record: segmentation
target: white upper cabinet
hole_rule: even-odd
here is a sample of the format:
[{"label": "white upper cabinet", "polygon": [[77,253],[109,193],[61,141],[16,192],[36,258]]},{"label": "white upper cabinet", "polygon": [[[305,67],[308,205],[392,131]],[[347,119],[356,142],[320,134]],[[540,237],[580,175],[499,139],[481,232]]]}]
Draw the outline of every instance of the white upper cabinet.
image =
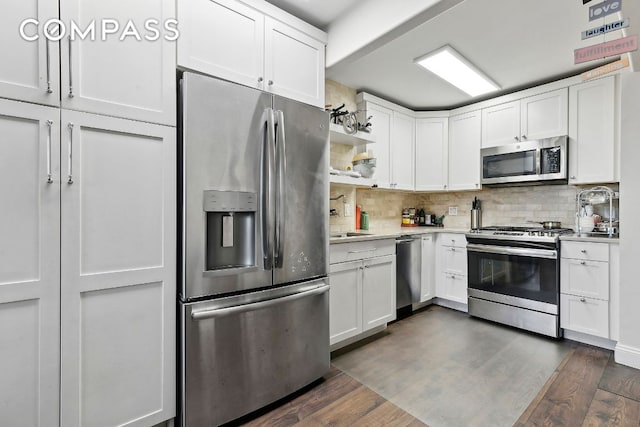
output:
[{"label": "white upper cabinet", "polygon": [[[366,112],[367,116],[371,116],[371,134],[375,137],[376,143],[372,148],[374,156],[376,159],[376,169],[374,177],[376,183],[379,188],[391,188],[391,131],[393,115],[393,111],[366,101]],[[361,106],[358,108],[365,108]]]},{"label": "white upper cabinet", "polygon": [[300,101],[309,104],[324,107],[325,87],[324,73],[325,65],[325,44],[289,26],[271,18],[265,16],[265,52],[264,75],[267,90],[275,94]]},{"label": "white upper cabinet", "polygon": [[566,135],[568,131],[568,90],[566,88],[538,95],[525,98],[521,101],[521,131],[520,140],[523,141]]},{"label": "white upper cabinet", "polygon": [[481,136],[481,113],[479,110],[472,112],[449,117],[449,146],[448,179],[449,183],[448,190],[472,190],[480,188],[480,179],[481,175],[480,166],[481,160],[480,156]]},{"label": "white upper cabinet", "polygon": [[448,118],[420,118],[416,119],[415,164],[415,191],[439,191],[446,190],[448,182],[448,133],[449,129],[448,122]]},{"label": "white upper cabinet", "polygon": [[520,135],[520,100],[511,102],[491,107],[486,108],[482,110],[482,147],[487,147],[504,145],[519,141]]},{"label": "white upper cabinet", "polygon": [[556,136],[566,135],[568,131],[568,99],[567,88],[557,90],[482,109],[482,147],[490,147]]},{"label": "white upper cabinet", "polygon": [[0,424],[8,426],[58,426],[59,412],[60,325],[60,144],[59,109],[6,100],[0,100],[0,193],[2,197],[0,216],[0,362],[1,369],[0,394]]},{"label": "white upper cabinet", "polygon": [[574,184],[584,184],[620,181],[616,165],[617,143],[615,119],[616,97],[615,76],[604,78],[569,87],[569,183]]},{"label": "white upper cabinet", "polygon": [[414,154],[415,128],[415,118],[399,112],[395,111],[393,113],[391,143],[392,148],[391,155],[391,171],[392,181],[391,186],[393,189],[406,190],[414,190],[414,166],[415,158]]},{"label": "white upper cabinet", "polygon": [[[175,6],[173,0],[141,0],[133,2],[126,0],[60,0],[60,15],[63,22],[75,21],[81,28],[86,28],[92,20],[97,20],[96,40],[64,38],[61,42],[61,62],[62,108],[169,125],[176,125],[175,54],[175,43],[164,38],[172,35],[161,27],[166,20],[175,17]],[[120,40],[124,30],[106,37],[105,41],[101,40],[99,26],[101,19],[115,19],[123,27],[130,19],[141,34],[140,42],[133,35]],[[157,27],[160,35],[157,41],[146,40],[145,22],[149,18],[161,22]]]},{"label": "white upper cabinet", "polygon": [[[320,107],[324,107],[324,79],[326,34],[300,21],[264,2],[256,0],[250,1],[250,6],[236,0],[178,0],[178,13],[181,35],[178,41],[178,66],[190,69]],[[277,17],[269,16],[277,12]]]},{"label": "white upper cabinet", "polygon": [[264,78],[263,72],[264,54],[264,14],[234,0],[179,0],[178,5],[178,18],[181,30],[181,37],[178,42],[178,65],[199,71],[248,86],[262,89]]},{"label": "white upper cabinet", "polygon": [[[53,106],[58,106],[60,102],[59,53],[59,46],[57,42],[52,42],[43,37],[33,41],[27,41],[22,38],[19,32],[20,25],[25,19],[30,18],[37,19],[41,24],[52,18],[58,18],[58,3],[54,0],[19,0],[6,4],[3,8],[0,30],[4,54],[3,59],[0,63],[0,97],[8,98]],[[23,28],[26,35],[33,36],[40,33],[35,25],[28,25]]]}]

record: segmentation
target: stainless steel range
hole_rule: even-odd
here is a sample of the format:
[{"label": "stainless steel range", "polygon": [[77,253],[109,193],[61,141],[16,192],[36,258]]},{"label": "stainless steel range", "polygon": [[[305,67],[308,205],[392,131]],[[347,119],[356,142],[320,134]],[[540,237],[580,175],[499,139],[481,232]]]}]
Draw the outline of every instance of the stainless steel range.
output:
[{"label": "stainless steel range", "polygon": [[559,236],[574,231],[566,228],[552,229],[521,227],[496,226],[482,228],[467,234],[468,272],[468,309],[470,315],[554,337],[561,337],[561,330],[559,324],[560,271],[559,248]]}]

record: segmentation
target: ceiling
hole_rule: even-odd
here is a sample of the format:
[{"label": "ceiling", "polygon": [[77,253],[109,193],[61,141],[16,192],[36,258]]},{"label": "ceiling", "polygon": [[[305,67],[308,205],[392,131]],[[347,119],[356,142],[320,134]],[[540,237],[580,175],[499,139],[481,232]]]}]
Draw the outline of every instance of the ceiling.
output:
[{"label": "ceiling", "polygon": [[[582,5],[582,0],[539,0],[533,1],[511,0],[476,0],[452,1],[440,0],[441,7],[436,14],[423,14],[424,20],[417,20],[415,14],[407,17],[405,25],[369,40],[356,51],[329,65],[325,77],[360,91],[365,91],[415,110],[449,109],[579,73],[615,59],[593,61],[579,66],[573,65],[573,50],[621,37],[621,30],[581,41],[581,31],[620,19],[618,13],[588,22],[588,9],[591,4]],[[501,87],[501,91],[474,99],[413,63],[413,59],[449,44],[486,74]],[[349,14],[352,38],[357,39],[362,27],[372,22],[357,22],[358,14],[354,8],[379,7],[377,0],[270,0],[268,1],[310,23],[326,30],[329,34],[328,52],[332,42],[332,29],[338,27],[337,23]],[[633,24],[636,20],[631,18],[631,33],[636,34]],[[344,30],[340,35],[340,42],[345,42]]]}]

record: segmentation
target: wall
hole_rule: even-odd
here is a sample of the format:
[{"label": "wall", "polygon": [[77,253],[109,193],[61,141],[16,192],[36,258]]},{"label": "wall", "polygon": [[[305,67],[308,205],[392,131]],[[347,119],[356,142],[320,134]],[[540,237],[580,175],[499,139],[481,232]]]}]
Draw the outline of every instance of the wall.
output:
[{"label": "wall", "polygon": [[[546,220],[561,221],[564,227],[575,228],[575,195],[581,190],[592,186],[549,185],[540,186],[493,188],[486,188],[480,191],[435,193],[407,193],[374,189],[357,189],[356,203],[361,205],[369,213],[372,230],[398,226],[401,222],[401,211],[403,207],[424,208],[426,212],[439,216],[445,215],[444,226],[454,228],[470,228],[470,210],[474,196],[481,200],[483,213],[483,225],[509,225],[536,226],[526,221],[542,221]],[[458,208],[458,216],[448,216],[448,209],[451,205]],[[612,189],[617,190],[618,184],[608,184]]]},{"label": "wall", "polygon": [[640,158],[640,92],[640,72],[621,74],[622,95],[621,106],[621,198],[620,202],[621,222],[620,261],[620,339],[616,347],[615,356],[616,361],[640,369],[640,288],[637,263],[638,259],[638,247],[631,242],[640,242],[640,223],[635,219],[635,214],[640,211],[640,201],[637,186],[640,181],[640,168],[637,163]]}]

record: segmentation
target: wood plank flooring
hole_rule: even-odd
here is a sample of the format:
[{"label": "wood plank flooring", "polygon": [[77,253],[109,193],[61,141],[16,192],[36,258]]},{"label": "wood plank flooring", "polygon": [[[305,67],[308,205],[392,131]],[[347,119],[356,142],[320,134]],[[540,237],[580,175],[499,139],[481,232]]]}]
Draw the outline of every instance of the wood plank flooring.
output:
[{"label": "wood plank flooring", "polygon": [[[522,391],[518,383],[527,384],[526,370],[512,371],[514,366],[543,356],[531,346],[523,346],[523,341],[515,341],[522,348],[515,361],[510,361],[499,351],[491,351],[487,348],[466,348],[460,340],[453,341],[455,351],[476,350],[467,360],[470,369],[460,369],[458,359],[440,369],[434,366],[428,366],[436,376],[443,377],[441,383],[425,381],[419,373],[421,361],[416,353],[412,359],[410,352],[398,351],[394,355],[384,341],[394,335],[414,342],[424,328],[420,317],[412,316],[395,324],[376,338],[365,340],[360,346],[335,354],[336,359],[359,351],[363,353],[361,379],[352,376],[335,366],[323,379],[272,405],[231,424],[251,426],[392,426],[407,427],[428,426],[465,426],[480,422],[488,426],[506,425],[525,426],[609,426],[640,427],[640,371],[615,363],[612,352],[568,341],[560,343],[564,349],[556,368],[548,374],[544,383],[523,410],[516,422],[509,422],[487,403],[493,398],[495,405],[511,406],[514,402],[503,398],[495,387],[485,382],[468,377],[474,371],[488,370],[498,376],[504,376],[509,372],[517,372],[516,376],[497,383],[509,388],[509,394]],[[463,418],[427,418],[417,409],[445,404],[439,395],[450,391],[441,388],[453,388],[459,395],[459,400],[446,409],[464,412],[464,407],[476,408],[469,399],[477,395],[464,389],[479,388],[488,395],[488,400],[483,400],[488,406],[485,410],[473,415],[470,423],[462,423]],[[381,393],[367,384],[375,379],[377,366],[375,359],[377,355],[383,358],[396,357],[391,375],[401,379],[400,385],[385,379]],[[466,327],[477,321],[462,314],[436,308],[436,317],[426,317],[439,328],[459,317]],[[431,339],[425,343],[422,351],[432,350],[430,358],[449,353]],[[483,362],[478,353],[490,354],[491,363]],[[386,399],[385,393],[393,393],[403,398]],[[486,326],[475,325],[476,334]],[[482,339],[486,340],[492,335],[486,332]]]},{"label": "wood plank flooring", "polygon": [[640,371],[615,363],[612,351],[577,344],[575,349],[569,353],[518,421],[515,426],[619,426],[640,427]]}]

